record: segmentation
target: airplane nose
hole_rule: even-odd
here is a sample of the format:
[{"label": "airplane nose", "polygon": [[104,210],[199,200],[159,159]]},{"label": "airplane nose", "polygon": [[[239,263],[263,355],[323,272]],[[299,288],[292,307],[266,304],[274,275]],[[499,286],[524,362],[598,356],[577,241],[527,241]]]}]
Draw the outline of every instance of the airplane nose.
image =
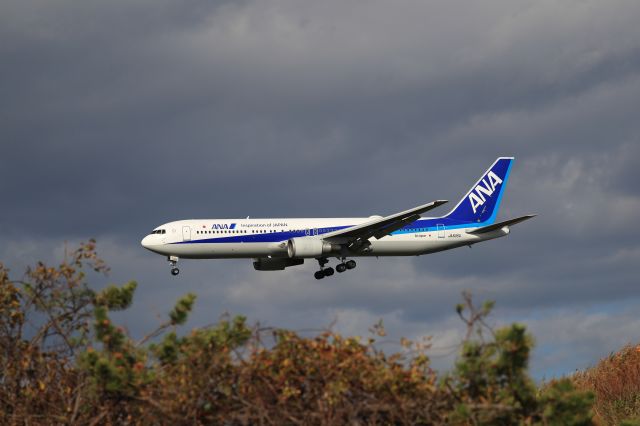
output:
[{"label": "airplane nose", "polygon": [[148,235],[141,240],[141,245],[145,248],[149,248],[150,242],[150,236]]}]

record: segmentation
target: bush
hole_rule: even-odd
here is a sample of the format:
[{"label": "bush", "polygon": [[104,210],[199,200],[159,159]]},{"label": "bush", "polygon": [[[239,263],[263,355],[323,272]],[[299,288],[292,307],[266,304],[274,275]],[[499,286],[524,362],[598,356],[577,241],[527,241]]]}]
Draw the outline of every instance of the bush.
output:
[{"label": "bush", "polygon": [[533,342],[523,325],[516,324],[494,331],[484,321],[494,305],[490,302],[477,309],[467,293],[456,310],[468,329],[456,367],[448,374],[440,377],[430,366],[427,346],[402,338],[399,352],[388,354],[376,348],[376,338],[386,335],[382,323],[375,325],[369,338],[345,337],[330,330],[306,338],[291,330],[251,327],[242,316],[221,318],[215,325],[179,335],[177,327],[185,323],[197,297],[189,293],[179,300],[164,322],[137,343],[110,319],[109,312],[130,308],[137,284],[133,282],[94,292],[85,281],[85,268],[106,274],[108,267],[96,256],[94,240],[72,252],[59,266],[53,268],[40,263],[28,270],[23,280],[11,280],[7,269],[0,265],[0,413],[2,424],[450,424],[552,424],[591,425],[591,395],[575,389],[567,379],[539,391],[527,373],[529,355]]},{"label": "bush", "polygon": [[594,392],[595,396],[595,403],[594,408],[597,424],[618,425],[616,424],[640,425],[640,346],[629,345],[601,360],[595,367],[573,374],[572,380],[578,389]]}]

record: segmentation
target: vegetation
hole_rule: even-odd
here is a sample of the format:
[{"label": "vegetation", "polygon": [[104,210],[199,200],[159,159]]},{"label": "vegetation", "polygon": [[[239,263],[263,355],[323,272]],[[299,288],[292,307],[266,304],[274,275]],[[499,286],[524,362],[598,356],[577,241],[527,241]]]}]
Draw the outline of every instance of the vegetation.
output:
[{"label": "vegetation", "polygon": [[596,423],[606,425],[623,424],[640,426],[640,345],[636,346],[628,345],[617,352],[602,360],[594,367],[584,371],[575,373],[572,378],[577,389],[594,392],[595,396],[594,410]]},{"label": "vegetation", "polygon": [[[291,330],[251,328],[242,316],[221,318],[215,325],[180,334],[177,329],[185,323],[197,297],[191,293],[180,298],[164,323],[137,342],[110,319],[110,312],[130,308],[136,288],[135,282],[94,291],[87,283],[85,270],[105,273],[109,270],[96,254],[94,240],[69,253],[60,265],[53,267],[40,263],[27,270],[22,280],[10,279],[9,270],[0,264],[0,423],[5,424],[456,424],[491,425],[497,424],[592,425],[592,388],[596,393],[598,418],[605,423],[619,421],[618,410],[619,401],[632,386],[625,382],[616,388],[592,386],[600,380],[597,375],[558,380],[539,390],[526,372],[533,343],[524,326],[517,324],[493,331],[485,322],[494,304],[488,302],[477,308],[468,294],[456,309],[468,329],[457,363],[451,373],[439,376],[430,366],[426,345],[403,338],[396,353],[387,354],[376,347],[376,340],[385,334],[382,323],[375,325],[369,338],[345,337],[330,330],[306,338]],[[621,377],[632,371],[603,367],[602,371],[616,371]],[[638,407],[637,399],[624,405]]]}]

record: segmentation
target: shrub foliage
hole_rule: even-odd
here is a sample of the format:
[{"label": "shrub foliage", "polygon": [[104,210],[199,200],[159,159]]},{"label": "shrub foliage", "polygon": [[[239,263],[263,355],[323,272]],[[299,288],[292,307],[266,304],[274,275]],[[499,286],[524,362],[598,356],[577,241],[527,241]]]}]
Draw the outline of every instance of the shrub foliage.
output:
[{"label": "shrub foliage", "polygon": [[485,324],[493,306],[492,302],[476,308],[468,294],[456,309],[468,329],[455,367],[447,375],[439,375],[429,366],[428,345],[402,338],[396,353],[382,352],[375,341],[385,334],[382,323],[375,325],[369,338],[346,337],[328,329],[308,338],[292,330],[250,327],[243,316],[224,316],[214,325],[180,333],[178,327],[185,323],[197,297],[190,293],[179,299],[165,321],[139,341],[134,341],[125,330],[112,322],[109,312],[130,308],[136,288],[135,281],[94,292],[87,283],[85,270],[107,273],[109,269],[97,255],[94,240],[69,253],[61,264],[53,267],[40,263],[28,269],[21,280],[11,279],[8,269],[0,264],[0,422],[4,424],[330,424],[493,424],[591,425],[592,394],[577,390],[569,379],[555,382],[540,391],[527,374],[529,355],[534,342],[520,323],[494,330]]},{"label": "shrub foliage", "polygon": [[623,424],[640,426],[640,346],[629,345],[603,359],[594,367],[574,374],[572,378],[577,388],[584,391],[592,391],[595,395],[595,403],[594,408],[596,421],[600,424]]}]

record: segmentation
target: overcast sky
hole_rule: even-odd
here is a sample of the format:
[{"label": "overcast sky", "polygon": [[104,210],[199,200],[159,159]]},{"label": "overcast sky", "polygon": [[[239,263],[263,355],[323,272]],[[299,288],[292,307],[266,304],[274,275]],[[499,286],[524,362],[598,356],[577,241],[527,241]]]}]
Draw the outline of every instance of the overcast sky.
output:
[{"label": "overcast sky", "polygon": [[[288,0],[213,1],[209,0],[3,0],[0,11],[0,258],[18,273],[24,265],[39,259],[54,260],[61,256],[65,244],[97,237],[100,252],[113,269],[109,282],[139,281],[134,310],[119,317],[135,336],[152,327],[182,293],[195,292],[200,296],[188,328],[213,322],[225,311],[247,315],[254,322],[296,329],[324,327],[337,319],[337,330],[362,335],[382,317],[392,339],[434,335],[434,365],[445,369],[464,330],[453,309],[463,289],[498,303],[492,323],[525,322],[538,341],[531,365],[538,379],[583,369],[626,343],[640,341],[640,231],[637,220],[640,202],[640,3],[635,0],[516,1],[336,0],[312,1]],[[441,198],[455,203],[497,156],[516,156],[499,219],[536,212],[540,216],[514,228],[510,237],[463,249],[417,258],[362,259],[356,270],[320,281],[314,280],[315,261],[281,272],[255,272],[249,260],[182,261],[180,277],[170,277],[167,261],[139,246],[142,237],[160,223],[187,218],[362,216],[388,214]]]}]

